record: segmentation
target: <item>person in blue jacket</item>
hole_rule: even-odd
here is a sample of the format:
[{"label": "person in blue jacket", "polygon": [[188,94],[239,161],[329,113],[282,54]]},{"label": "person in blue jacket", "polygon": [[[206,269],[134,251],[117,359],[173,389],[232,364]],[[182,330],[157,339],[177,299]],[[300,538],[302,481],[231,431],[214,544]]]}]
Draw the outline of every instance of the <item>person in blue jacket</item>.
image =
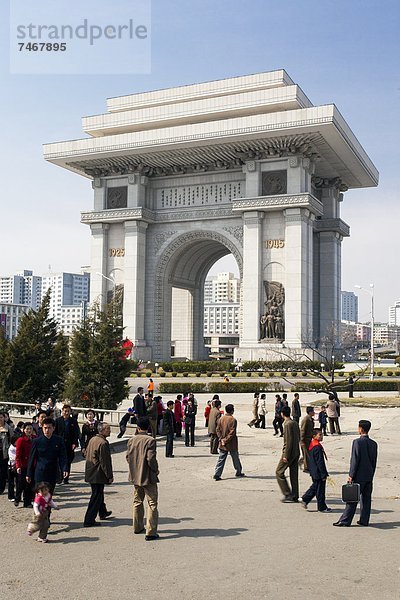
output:
[{"label": "person in blue jacket", "polygon": [[49,492],[53,494],[59,471],[59,469],[65,479],[68,475],[68,466],[66,448],[63,439],[59,436],[54,434],[55,426],[55,421],[51,418],[45,418],[42,425],[43,435],[33,440],[29,458],[26,478],[29,484],[32,480],[36,484],[43,481],[49,484]]},{"label": "person in blue jacket", "polygon": [[316,496],[317,504],[317,508],[319,512],[327,513],[332,512],[332,509],[327,506],[325,497],[326,487],[326,481],[328,474],[325,463],[325,453],[321,443],[323,436],[321,429],[314,429],[313,432],[311,441],[308,448],[308,465],[309,473],[312,479],[312,484],[302,497],[302,505],[306,508],[311,500]]}]

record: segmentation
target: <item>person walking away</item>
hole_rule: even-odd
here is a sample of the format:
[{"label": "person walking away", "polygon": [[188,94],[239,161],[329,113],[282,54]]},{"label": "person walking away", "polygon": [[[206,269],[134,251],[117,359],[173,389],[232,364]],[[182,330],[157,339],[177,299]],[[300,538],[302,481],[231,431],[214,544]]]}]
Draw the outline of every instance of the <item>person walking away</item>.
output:
[{"label": "person walking away", "polygon": [[341,435],[341,431],[340,429],[338,411],[339,405],[333,394],[329,394],[327,403],[326,408],[329,425],[330,430],[330,434],[334,434],[335,432],[339,435]]},{"label": "person walking away", "polygon": [[250,428],[254,426],[258,428],[258,423],[259,419],[258,415],[259,399],[259,394],[260,393],[256,392],[253,397],[252,407],[252,411],[253,419],[247,424]]},{"label": "person walking away", "polygon": [[297,422],[298,423],[300,422],[301,414],[301,407],[299,399],[299,394],[295,392],[294,397],[292,403],[292,410],[291,412],[293,420]]},{"label": "person walking away", "polygon": [[185,446],[189,446],[189,436],[190,438],[190,446],[195,446],[195,439],[194,435],[195,427],[196,414],[197,410],[196,406],[193,404],[193,401],[190,397],[186,406],[184,410],[184,415],[183,419],[185,424]]},{"label": "person walking away", "polygon": [[[299,425],[290,418],[290,407],[284,406],[280,412],[284,421],[283,430],[283,444],[282,455],[276,469],[276,477],[280,488],[283,494],[282,502],[286,503],[293,502],[298,502],[299,491],[298,480],[298,464],[300,453],[299,445],[300,437]],[[289,467],[290,487],[288,484],[285,474],[285,472]]]},{"label": "person walking away", "polygon": [[274,436],[278,436],[278,428],[280,432],[280,437],[283,437],[283,420],[281,415],[281,411],[283,407],[282,399],[281,398],[279,394],[278,393],[275,397],[276,399],[274,408],[275,412],[273,423],[274,431],[275,431]]},{"label": "person walking away", "polygon": [[308,473],[308,450],[310,443],[312,439],[314,427],[314,418],[315,412],[313,407],[309,406],[306,409],[306,414],[303,418],[301,422],[300,429],[300,444],[302,453],[303,463],[303,471]]},{"label": "person walking away", "polygon": [[157,418],[158,414],[157,409],[157,402],[155,398],[154,398],[149,394],[146,402],[146,406],[147,416],[149,419],[152,437],[156,439],[157,431]]},{"label": "person walking away", "polygon": [[77,421],[72,415],[72,410],[70,405],[64,404],[62,411],[62,416],[55,421],[55,434],[63,438],[67,454],[67,467],[68,475],[63,479],[63,483],[68,485],[71,468],[71,465],[74,459],[75,451],[79,443],[80,431]]},{"label": "person walking away", "polygon": [[176,437],[178,438],[182,437],[182,419],[183,415],[182,408],[182,396],[183,395],[179,394],[176,399],[174,403],[174,412],[176,431]]},{"label": "person walking away", "polygon": [[[356,524],[363,526],[368,526],[370,518],[373,481],[377,463],[378,449],[377,443],[369,437],[369,432],[371,428],[371,422],[367,420],[360,420],[358,426],[359,438],[353,441],[351,455],[348,483],[359,483],[360,487],[360,517]],[[339,520],[332,525],[350,527],[358,504],[354,502],[352,503],[347,503],[344,511]]]},{"label": "person walking away", "polygon": [[209,418],[208,427],[208,431],[210,438],[210,454],[218,454],[218,450],[219,440],[217,433],[217,427],[219,420],[221,417],[220,406],[221,408],[221,402],[218,398],[213,401],[214,406],[211,408]]},{"label": "person walking away", "polygon": [[162,396],[157,396],[157,431],[158,433],[162,433],[160,429],[161,429],[161,423],[165,409],[165,407],[162,401]]},{"label": "person walking away", "polygon": [[52,508],[56,509],[58,508],[56,504],[53,500],[49,486],[46,482],[40,482],[36,487],[36,494],[34,498],[33,506],[34,516],[32,521],[28,524],[27,535],[32,536],[36,531],[40,531],[37,540],[39,542],[47,543],[48,541],[47,535],[50,524],[50,512]]},{"label": "person walking away", "polygon": [[91,495],[84,519],[84,527],[91,527],[101,525],[95,518],[99,515],[100,520],[104,520],[111,516],[112,511],[107,510],[104,497],[104,487],[113,483],[113,473],[110,446],[107,439],[110,435],[111,431],[110,424],[101,421],[98,425],[98,434],[90,439],[86,449],[85,480],[91,487]]},{"label": "person walking away", "polygon": [[321,406],[318,416],[318,420],[320,425],[320,427],[324,436],[327,435],[326,428],[327,430],[327,422],[328,420],[325,406]]},{"label": "person walking away", "polygon": [[259,428],[265,429],[266,427],[266,416],[267,412],[266,405],[266,394],[262,393],[260,396],[259,404],[258,409],[258,424]]},{"label": "person walking away", "polygon": [[223,471],[228,453],[231,455],[236,477],[246,477],[243,472],[238,450],[237,425],[237,420],[233,417],[234,411],[234,404],[229,404],[225,406],[225,413],[218,421],[216,430],[219,440],[219,457],[215,468],[215,472],[213,478],[217,481],[221,480],[222,473]]},{"label": "person walking away", "polygon": [[308,450],[308,460],[309,472],[312,479],[312,484],[302,497],[302,504],[304,508],[307,508],[311,500],[316,496],[317,504],[317,508],[318,512],[329,513],[333,510],[326,505],[326,480],[329,475],[325,463],[325,453],[321,444],[323,437],[322,431],[319,429],[314,429],[311,441]]},{"label": "person walking away", "polygon": [[23,505],[25,509],[31,506],[33,497],[33,493],[32,484],[26,481],[27,470],[30,452],[31,451],[33,436],[33,428],[31,423],[28,422],[23,425],[23,436],[18,439],[16,443],[16,461],[17,483],[14,505],[18,507],[23,495]]},{"label": "person walking away", "polygon": [[129,481],[134,485],[133,502],[133,525],[135,534],[139,534],[145,532],[144,523],[144,500],[147,500],[146,530],[145,541],[157,540],[159,536],[157,532],[158,526],[158,477],[159,471],[156,453],[156,441],[151,437],[147,433],[149,422],[148,418],[138,418],[137,435],[133,436],[128,442],[126,457],[129,469]]},{"label": "person walking away", "polygon": [[163,415],[163,428],[166,435],[166,457],[170,458],[174,457],[173,450],[173,444],[175,429],[174,405],[174,401],[167,401],[167,408]]}]

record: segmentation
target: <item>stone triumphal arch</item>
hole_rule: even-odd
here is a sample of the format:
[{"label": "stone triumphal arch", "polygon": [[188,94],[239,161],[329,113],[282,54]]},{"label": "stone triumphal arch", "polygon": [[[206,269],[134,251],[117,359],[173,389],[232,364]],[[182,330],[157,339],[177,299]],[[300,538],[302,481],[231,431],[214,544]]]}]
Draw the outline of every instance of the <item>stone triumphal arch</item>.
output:
[{"label": "stone triumphal arch", "polygon": [[302,349],[316,343],[340,317],[341,242],[349,233],[349,226],[340,219],[340,204],[347,189],[378,185],[378,173],[335,105],[315,106],[283,70],[108,99],[107,114],[83,118],[84,139],[45,145],[45,159],[91,179],[94,192],[94,210],[82,213],[82,222],[89,225],[92,233],[91,298],[104,300],[115,285],[124,285],[123,315],[126,334],[135,343],[134,354],[144,360],[170,359],[172,290],[175,290],[174,316],[185,344],[180,354],[192,358],[204,358],[203,327],[203,288],[208,269],[220,258],[232,252],[240,269],[241,285],[240,338],[236,356],[243,360],[275,357],[286,348]]}]

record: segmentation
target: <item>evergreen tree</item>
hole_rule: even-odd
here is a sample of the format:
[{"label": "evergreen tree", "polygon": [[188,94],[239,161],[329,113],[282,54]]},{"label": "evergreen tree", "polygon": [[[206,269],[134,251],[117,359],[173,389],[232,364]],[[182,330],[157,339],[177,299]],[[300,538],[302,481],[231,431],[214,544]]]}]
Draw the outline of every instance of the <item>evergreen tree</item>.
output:
[{"label": "evergreen tree", "polygon": [[102,311],[95,305],[91,315],[73,332],[70,348],[70,369],[66,384],[66,395],[75,405],[114,410],[122,400],[127,397],[128,391],[125,380],[129,376],[131,368],[130,363],[124,357],[124,351],[121,346],[123,333],[121,297],[118,293],[111,303]]},{"label": "evergreen tree", "polygon": [[8,400],[16,402],[32,402],[37,399],[46,400],[50,395],[56,398],[62,395],[64,380],[68,359],[68,345],[62,334],[58,333],[56,321],[49,317],[50,295],[50,289],[44,297],[41,305],[37,311],[31,310],[22,317],[18,335],[9,343],[8,352],[8,362],[4,388],[4,392]]}]

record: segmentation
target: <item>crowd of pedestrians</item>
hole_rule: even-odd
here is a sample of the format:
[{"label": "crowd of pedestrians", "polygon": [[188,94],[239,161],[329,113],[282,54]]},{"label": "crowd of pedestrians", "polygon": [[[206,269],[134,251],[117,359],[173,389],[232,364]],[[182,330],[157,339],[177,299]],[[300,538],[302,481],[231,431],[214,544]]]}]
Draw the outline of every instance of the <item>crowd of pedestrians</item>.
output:
[{"label": "crowd of pedestrians", "polygon": [[[105,503],[104,488],[114,481],[109,439],[111,429],[108,423],[97,420],[95,411],[88,409],[81,429],[70,405],[64,403],[61,412],[52,398],[44,405],[35,402],[33,421],[13,423],[7,412],[0,412],[0,495],[7,489],[8,498],[17,508],[22,502],[24,508],[32,508],[33,512],[27,530],[28,535],[39,532],[37,540],[46,544],[52,509],[58,509],[53,497],[56,484],[68,485],[76,449],[80,448],[85,461],[85,481],[91,486],[91,495],[83,521],[83,527],[97,527],[112,514]],[[158,470],[156,436],[165,435],[165,457],[174,458],[174,442],[184,434],[185,447],[194,446],[198,405],[194,394],[178,395],[174,401],[170,400],[164,405],[161,396],[154,396],[154,386],[145,393],[143,388],[139,387],[130,407],[120,421],[118,438],[124,435],[130,422],[137,427],[128,441],[126,457],[130,482],[134,486],[133,509],[133,525],[135,534],[145,533],[145,539],[149,541],[158,539]],[[276,469],[276,479],[282,494],[282,503],[299,503],[305,508],[316,498],[318,512],[331,512],[325,497],[328,474],[322,442],[329,422],[330,434],[341,434],[339,422],[340,408],[339,399],[330,393],[326,405],[322,406],[316,418],[314,407],[306,407],[303,419],[299,394],[295,393],[290,408],[287,394],[276,394],[272,424],[275,436],[283,437],[282,453]],[[223,410],[218,394],[207,402],[204,411],[205,426],[209,437],[209,454],[218,455],[213,477],[215,481],[221,481],[227,457],[231,456],[236,478],[245,477],[239,454],[237,427],[233,404],[227,404]],[[373,478],[377,459],[377,444],[369,439],[370,421],[359,421],[360,438],[353,443],[349,480],[360,484],[361,498],[361,514],[359,524],[365,526],[369,524]],[[266,394],[255,392],[252,402],[252,418],[247,426],[266,430]],[[311,484],[308,490],[299,496],[299,465],[311,476]],[[347,505],[342,517],[333,525],[342,527],[351,525],[356,506]],[[146,528],[144,518],[144,501],[147,505]]]}]

